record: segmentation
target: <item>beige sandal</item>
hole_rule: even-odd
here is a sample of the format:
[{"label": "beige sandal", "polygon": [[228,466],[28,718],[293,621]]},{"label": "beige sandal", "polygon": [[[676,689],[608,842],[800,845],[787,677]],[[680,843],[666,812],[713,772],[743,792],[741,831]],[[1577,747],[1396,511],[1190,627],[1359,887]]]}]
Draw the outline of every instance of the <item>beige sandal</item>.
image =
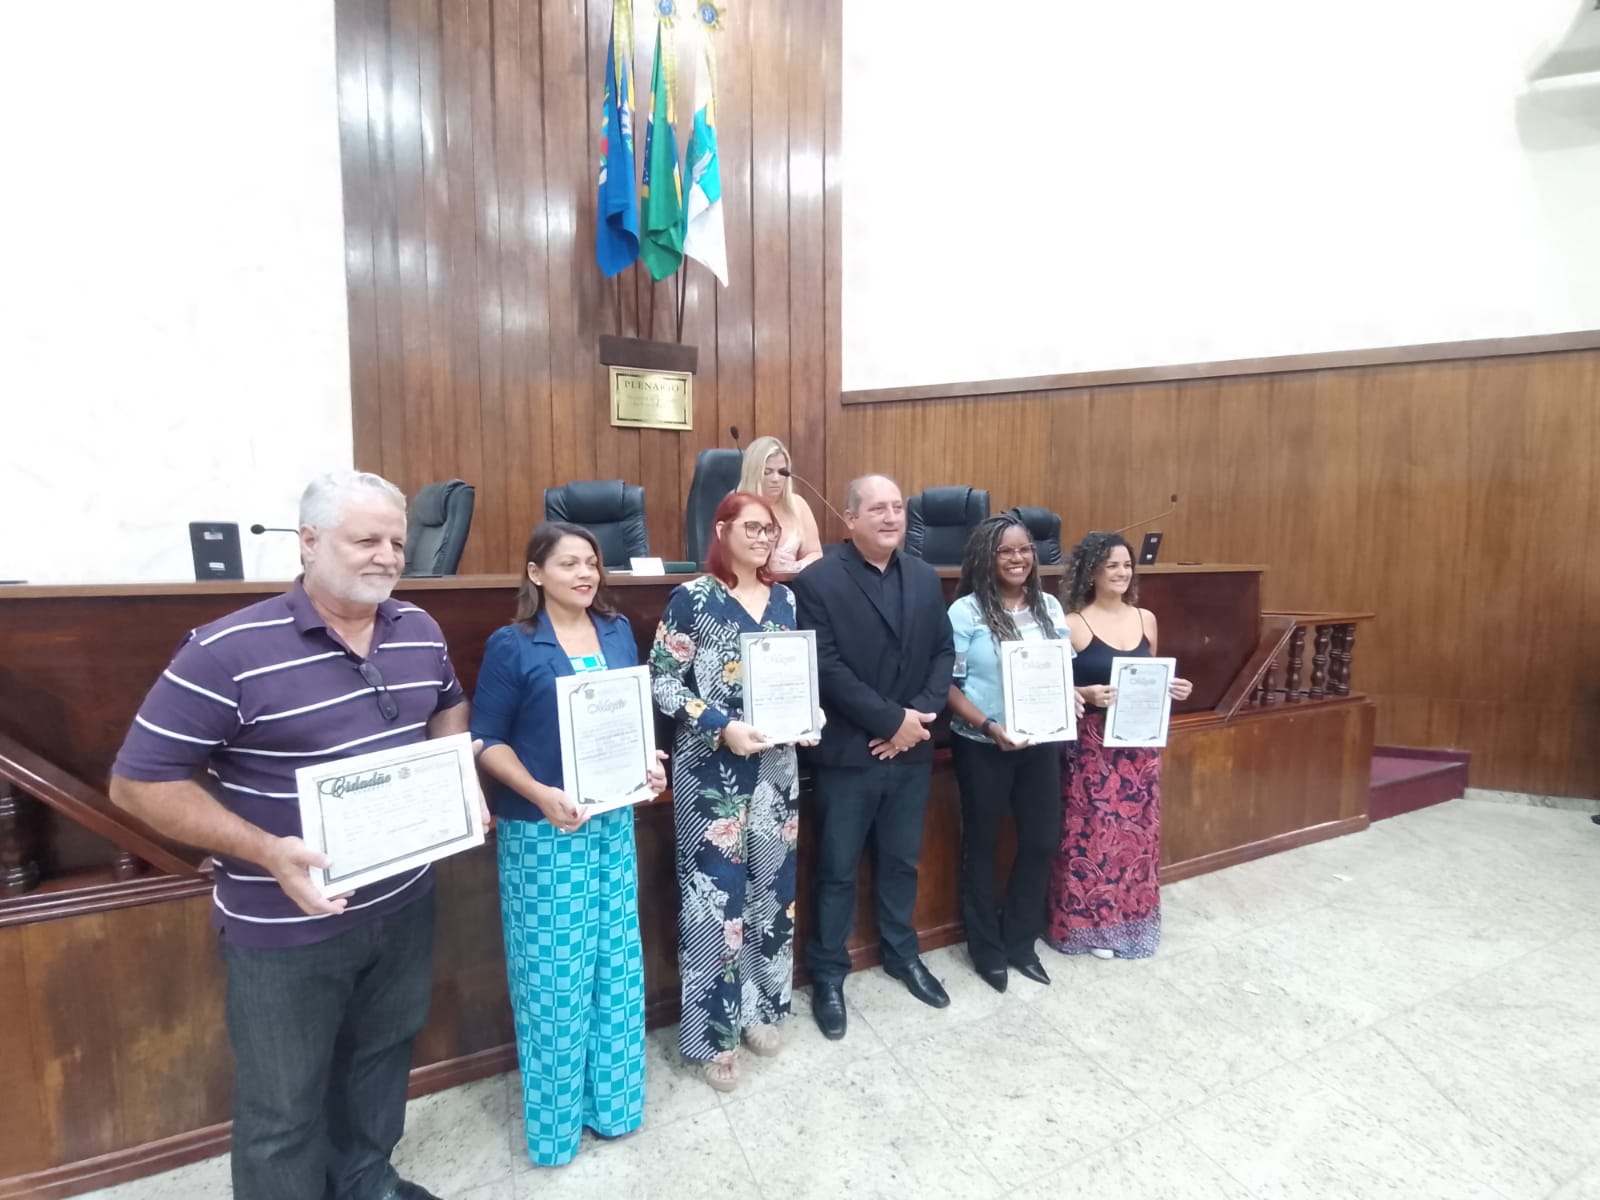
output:
[{"label": "beige sandal", "polygon": [[743,1030],[743,1040],[752,1052],[760,1056],[769,1057],[777,1055],[782,1048],[783,1040],[777,1026],[768,1024],[750,1027]]},{"label": "beige sandal", "polygon": [[714,1058],[703,1063],[702,1068],[707,1082],[715,1090],[726,1093],[734,1091],[739,1081],[737,1051],[729,1051],[718,1055]]}]

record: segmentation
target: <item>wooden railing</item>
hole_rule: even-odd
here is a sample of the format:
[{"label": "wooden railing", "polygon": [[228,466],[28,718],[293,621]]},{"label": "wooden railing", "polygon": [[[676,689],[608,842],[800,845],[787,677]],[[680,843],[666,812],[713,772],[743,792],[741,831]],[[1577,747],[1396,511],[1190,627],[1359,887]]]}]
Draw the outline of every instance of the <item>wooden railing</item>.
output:
[{"label": "wooden railing", "polygon": [[[1255,652],[1218,707],[1225,717],[1284,704],[1296,704],[1344,698],[1351,694],[1351,674],[1357,624],[1374,618],[1371,612],[1267,612],[1262,615],[1262,637]],[[1308,671],[1307,646],[1311,649]]]},{"label": "wooden railing", "polygon": [[[0,734],[0,925],[163,898],[173,888],[185,893],[208,886],[209,874],[198,862],[190,862],[129,815],[115,808],[108,797],[6,736]],[[41,807],[50,809],[111,843],[111,857],[99,867],[49,877],[41,867],[46,851],[40,840]]]}]

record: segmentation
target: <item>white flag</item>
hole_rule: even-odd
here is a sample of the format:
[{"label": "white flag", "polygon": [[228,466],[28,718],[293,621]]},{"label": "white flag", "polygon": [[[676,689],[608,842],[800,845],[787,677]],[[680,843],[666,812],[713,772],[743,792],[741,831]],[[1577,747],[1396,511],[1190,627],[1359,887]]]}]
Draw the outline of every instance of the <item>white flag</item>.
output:
[{"label": "white flag", "polygon": [[687,224],[683,247],[685,255],[702,262],[725,287],[728,281],[728,272],[715,113],[715,75],[713,53],[709,35],[702,32],[702,52],[695,85],[693,125],[688,148],[689,183],[687,201]]}]

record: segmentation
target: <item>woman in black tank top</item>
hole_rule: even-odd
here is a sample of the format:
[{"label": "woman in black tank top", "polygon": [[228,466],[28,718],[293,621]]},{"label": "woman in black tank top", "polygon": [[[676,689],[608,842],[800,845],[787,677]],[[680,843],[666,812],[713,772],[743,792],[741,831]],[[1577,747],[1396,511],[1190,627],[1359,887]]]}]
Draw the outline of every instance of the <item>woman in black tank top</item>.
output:
[{"label": "woman in black tank top", "polygon": [[[1118,534],[1090,533],[1073,550],[1061,597],[1074,650],[1074,682],[1087,710],[1078,727],[1078,742],[1065,744],[1062,753],[1063,810],[1060,842],[1049,885],[1047,943],[1061,953],[1137,958],[1153,956],[1159,942],[1160,754],[1155,748],[1109,748],[1103,745],[1106,709],[1116,696],[1110,684],[1112,661],[1117,656],[1154,656],[1158,637],[1155,616],[1137,607],[1133,557],[1129,544]],[[1173,680],[1172,698],[1182,700],[1193,690],[1188,680]]]}]

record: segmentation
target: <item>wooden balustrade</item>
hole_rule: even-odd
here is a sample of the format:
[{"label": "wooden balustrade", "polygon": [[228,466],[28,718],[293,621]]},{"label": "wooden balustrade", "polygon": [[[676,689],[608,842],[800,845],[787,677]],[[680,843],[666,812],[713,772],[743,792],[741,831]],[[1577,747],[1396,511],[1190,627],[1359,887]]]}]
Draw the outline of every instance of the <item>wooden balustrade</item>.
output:
[{"label": "wooden balustrade", "polygon": [[[1299,704],[1349,697],[1356,624],[1372,618],[1372,613],[1316,613],[1282,612],[1263,614],[1263,664],[1241,708],[1267,709],[1280,704]],[[1303,686],[1306,674],[1306,647],[1309,640],[1312,647],[1309,687]]]},{"label": "wooden balustrade", "polygon": [[39,871],[35,858],[34,830],[31,825],[28,798],[0,779],[0,897],[13,897],[29,892],[39,884]]}]

